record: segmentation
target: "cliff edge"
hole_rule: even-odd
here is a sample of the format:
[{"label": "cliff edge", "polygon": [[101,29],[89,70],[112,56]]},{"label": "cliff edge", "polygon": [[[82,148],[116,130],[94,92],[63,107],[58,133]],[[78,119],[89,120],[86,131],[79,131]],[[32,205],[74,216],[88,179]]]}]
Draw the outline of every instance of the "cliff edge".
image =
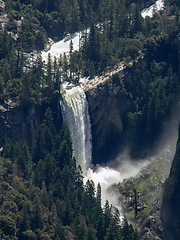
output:
[{"label": "cliff edge", "polygon": [[103,76],[98,77],[98,76],[88,82],[85,87],[85,91],[87,98],[89,106],[89,112],[91,120],[92,137],[93,141],[92,145],[93,149],[93,163],[98,163],[105,162],[110,157],[111,153],[111,149],[113,148],[113,152],[115,152],[115,146],[120,139],[123,128],[122,118],[127,104],[129,100],[127,96],[122,98],[121,93],[121,88],[118,83],[113,81],[113,76],[118,73],[120,81],[123,81],[125,67],[123,63],[120,63],[115,69]]},{"label": "cliff edge", "polygon": [[176,152],[173,160],[169,176],[165,182],[164,186],[163,203],[162,201],[161,217],[162,221],[165,231],[165,236],[166,234],[168,240],[171,240],[180,239],[180,124],[179,126],[179,130],[178,134],[179,134],[176,148]]}]

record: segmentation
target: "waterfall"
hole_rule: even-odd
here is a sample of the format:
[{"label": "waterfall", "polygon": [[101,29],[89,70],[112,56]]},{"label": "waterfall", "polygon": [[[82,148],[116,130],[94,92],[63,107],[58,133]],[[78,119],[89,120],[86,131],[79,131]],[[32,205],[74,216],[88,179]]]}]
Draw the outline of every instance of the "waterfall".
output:
[{"label": "waterfall", "polygon": [[122,165],[116,168],[118,169],[113,169],[108,166],[96,166],[95,169],[91,169],[92,147],[91,126],[90,122],[90,118],[88,110],[88,104],[85,93],[83,89],[83,85],[84,79],[81,79],[79,85],[77,86],[66,82],[61,85],[61,91],[62,99],[60,100],[60,104],[63,116],[63,120],[67,125],[69,129],[72,141],[73,149],[73,156],[76,158],[77,164],[81,166],[83,172],[84,180],[84,184],[88,179],[93,180],[96,188],[98,183],[102,184],[101,185],[102,199],[102,205],[106,204],[105,203],[106,199],[121,212],[121,209],[117,194],[112,191],[107,191],[109,187],[113,184],[117,183],[122,182],[124,178],[131,176],[136,175],[139,170],[142,166],[140,163],[140,165],[136,162],[135,166],[128,160],[130,156],[124,155],[123,157],[125,161]]},{"label": "waterfall", "polygon": [[73,150],[73,154],[76,159],[77,163],[77,165],[80,165],[84,174],[86,174],[87,170],[89,167],[91,162],[92,150],[92,146],[91,142],[92,138],[91,135],[91,131],[90,118],[88,110],[88,105],[85,93],[81,85],[77,86],[73,86],[66,83],[64,83],[61,91],[63,99],[60,102],[62,112],[64,121],[67,124],[70,131],[72,142]]},{"label": "waterfall", "polygon": [[[112,192],[106,191],[112,184],[121,182],[125,178],[135,175],[139,171],[140,167],[136,164],[135,168],[127,159],[123,159],[126,166],[122,165],[117,168],[118,169],[113,169],[108,166],[96,166],[95,169],[91,169],[92,151],[92,144],[91,129],[90,118],[88,110],[88,105],[85,93],[83,89],[83,85],[87,79],[80,79],[79,85],[75,85],[65,82],[61,84],[61,91],[62,99],[60,100],[60,104],[64,122],[66,123],[69,129],[72,141],[73,151],[73,156],[76,158],[77,164],[81,166],[83,173],[85,183],[87,179],[93,180],[96,187],[99,182],[101,184],[102,192],[102,205],[104,205],[107,198],[108,202],[118,208],[121,213],[120,204],[118,198],[118,194]],[[50,50],[46,52],[42,50],[42,58],[46,63],[48,58],[48,53],[50,53],[52,58],[55,57],[59,57],[59,54],[68,53],[70,40],[72,39],[73,43],[74,50],[79,48],[79,39],[78,34],[74,34],[76,35],[71,36],[71,39],[64,39],[52,45]]]}]

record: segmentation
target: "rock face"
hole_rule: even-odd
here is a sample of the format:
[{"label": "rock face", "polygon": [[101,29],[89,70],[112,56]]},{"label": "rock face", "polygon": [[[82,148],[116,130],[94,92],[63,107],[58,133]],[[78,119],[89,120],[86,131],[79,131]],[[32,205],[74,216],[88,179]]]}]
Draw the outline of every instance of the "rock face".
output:
[{"label": "rock face", "polygon": [[11,106],[7,104],[2,104],[4,105],[0,105],[0,147],[4,146],[5,138],[9,138],[13,141],[19,139],[25,140],[28,142],[29,146],[32,146],[34,142],[35,138],[35,131],[40,121],[39,111],[38,111],[37,107],[33,106],[24,107],[20,106],[16,107],[17,106]]},{"label": "rock face", "polygon": [[[123,129],[122,118],[126,105],[127,99],[121,99],[120,94],[120,87],[113,83],[111,79],[112,74],[111,72],[111,76],[109,75],[102,77],[97,77],[93,80],[89,81],[85,88],[85,90],[89,106],[89,112],[91,120],[92,135],[93,143],[92,142],[93,148],[93,163],[106,162],[106,158],[108,158],[112,148],[114,148],[114,144],[120,139],[121,135]],[[119,72],[120,76],[123,77],[123,66]]]},{"label": "rock face", "polygon": [[176,148],[176,152],[174,157],[169,176],[166,181],[164,186],[163,203],[162,201],[161,217],[163,225],[164,226],[166,235],[168,240],[180,239],[180,126],[179,129],[179,135]]},{"label": "rock face", "polygon": [[[12,141],[20,139],[27,142],[30,147],[32,147],[34,143],[35,139],[35,131],[40,123],[41,123],[43,119],[44,113],[47,107],[47,105],[43,105],[38,107],[36,106],[12,106],[8,104],[2,104],[4,105],[0,105],[0,148],[4,147],[5,142],[5,138],[9,137]],[[55,122],[56,125],[60,124],[59,122],[63,123],[62,122],[62,117],[60,112],[59,103],[56,103],[52,104],[51,109]]]}]

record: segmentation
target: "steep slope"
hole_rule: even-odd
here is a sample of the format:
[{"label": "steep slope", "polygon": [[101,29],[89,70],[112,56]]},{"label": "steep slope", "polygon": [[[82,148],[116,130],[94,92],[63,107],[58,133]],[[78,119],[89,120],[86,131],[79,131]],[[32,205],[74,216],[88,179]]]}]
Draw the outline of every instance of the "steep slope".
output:
[{"label": "steep slope", "polygon": [[[89,113],[91,118],[91,122],[93,145],[93,157],[94,163],[106,162],[109,157],[108,153],[110,153],[112,147],[114,153],[115,149],[115,145],[120,138],[123,130],[123,124],[122,120],[125,109],[126,110],[130,100],[129,95],[123,96],[122,89],[119,85],[118,81],[124,77],[124,73],[125,67],[121,61],[118,66],[109,73],[104,76],[97,76],[93,79],[88,82],[85,88],[85,90],[89,106]],[[117,83],[115,80],[117,76]]]},{"label": "steep slope", "polygon": [[[40,106],[29,105],[25,106],[18,106],[15,104],[8,103],[8,104],[2,103],[4,104],[0,104],[0,148],[4,147],[5,145],[5,141],[8,137],[9,138],[13,141],[15,141],[20,139],[27,142],[30,148],[34,145],[35,141],[35,132],[40,123],[42,123],[42,117],[48,105],[47,104],[43,104]],[[57,126],[61,126],[62,122],[62,117],[59,104],[55,102],[49,105],[51,108],[54,119],[54,124]]]},{"label": "steep slope", "polygon": [[179,129],[179,135],[176,148],[176,153],[174,157],[172,165],[169,176],[166,181],[164,187],[163,201],[162,203],[161,216],[162,222],[165,228],[166,235],[169,240],[174,239],[179,239],[180,235],[180,206],[180,126]]}]

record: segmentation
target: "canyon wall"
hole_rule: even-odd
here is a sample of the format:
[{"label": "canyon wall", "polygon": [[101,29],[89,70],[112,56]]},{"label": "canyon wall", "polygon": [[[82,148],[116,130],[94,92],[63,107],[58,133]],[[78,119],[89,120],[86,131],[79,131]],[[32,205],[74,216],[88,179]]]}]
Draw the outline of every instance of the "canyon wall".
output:
[{"label": "canyon wall", "polygon": [[106,75],[107,76],[96,77],[88,82],[85,88],[85,91],[87,98],[89,106],[89,111],[91,122],[92,136],[93,158],[93,162],[94,164],[103,162],[104,163],[111,158],[113,158],[116,152],[116,144],[118,149],[118,147],[121,136],[123,129],[123,115],[129,103],[129,97],[122,98],[121,94],[121,90],[120,86],[112,81],[113,74],[118,72],[120,79],[124,78],[124,68],[122,65],[118,70]]},{"label": "canyon wall", "polygon": [[164,186],[164,191],[162,205],[161,213],[161,217],[164,229],[165,229],[165,234],[168,240],[180,239],[180,125],[179,127],[179,135],[176,148],[176,152],[173,160],[169,176],[166,180]]},{"label": "canyon wall", "polygon": [[8,104],[4,104],[0,105],[0,146],[1,150],[5,143],[5,138],[9,138],[13,141],[20,139],[27,142],[30,147],[32,147],[34,143],[35,139],[35,131],[40,123],[42,123],[45,110],[49,106],[51,109],[54,120],[55,125],[59,128],[62,122],[62,118],[60,110],[59,103],[54,103],[50,105],[45,104],[40,106],[17,106]]}]

